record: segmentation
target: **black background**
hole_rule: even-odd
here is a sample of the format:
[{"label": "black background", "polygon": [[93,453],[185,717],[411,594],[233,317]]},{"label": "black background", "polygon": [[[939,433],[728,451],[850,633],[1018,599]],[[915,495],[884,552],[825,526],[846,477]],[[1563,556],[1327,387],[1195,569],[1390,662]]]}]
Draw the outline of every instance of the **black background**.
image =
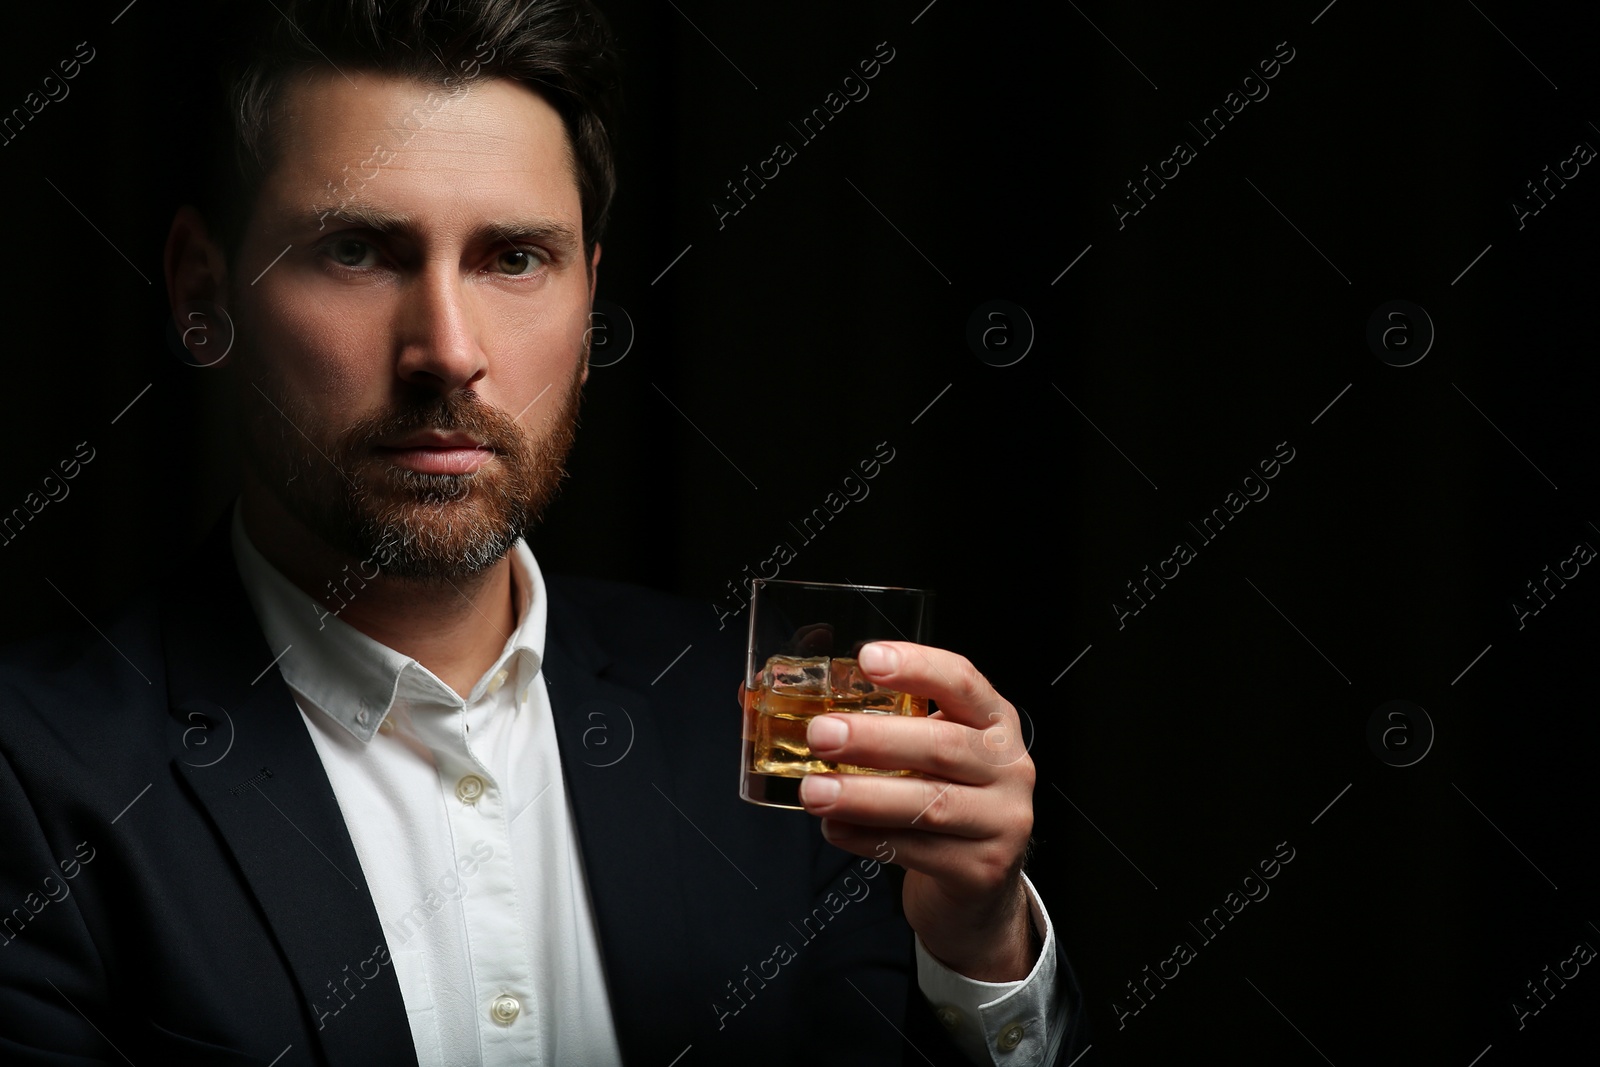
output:
[{"label": "black background", "polygon": [[[592,372],[569,487],[533,544],[545,568],[639,581],[714,604],[782,540],[797,549],[784,577],[930,586],[940,594],[938,643],[967,654],[1026,715],[1039,774],[1034,874],[1087,995],[1105,1062],[1538,1063],[1593,1050],[1600,978],[1587,966],[1520,1029],[1512,1000],[1583,941],[1600,946],[1593,779],[1597,579],[1586,566],[1520,627],[1512,599],[1600,532],[1593,462],[1596,166],[1587,165],[1519,228],[1513,201],[1582,142],[1600,147],[1592,29],[1573,6],[1453,3],[979,5],[960,1],[788,5],[609,3],[627,63],[619,196],[601,267],[600,296],[627,311],[637,335],[624,359]],[[7,19],[0,110],[8,113],[86,38],[97,56],[0,154],[5,225],[7,432],[0,510],[9,515],[82,440],[96,453],[61,499],[0,547],[5,637],[91,622],[196,540],[231,498],[236,456],[212,371],[182,366],[164,346],[160,248],[174,205],[164,174],[185,164],[169,74],[207,60],[166,3],[111,1],[33,9]],[[1398,298],[1424,307],[1437,335],[1420,363],[1388,366],[1365,340],[1372,312]],[[973,310],[995,298],[1024,307],[1036,337],[1019,363],[991,366],[966,341]],[[789,129],[886,40],[895,57],[810,145]],[[1283,441],[1295,456],[1211,545],[1190,530]],[[1191,929],[1284,841],[1295,857],[1212,944]],[[1294,56],[1211,144],[1189,129],[1282,42]],[[895,459],[808,544],[791,530],[882,442]],[[721,227],[712,202],[782,139],[798,157]],[[1198,156],[1120,228],[1112,202],[1182,139]],[[1111,604],[1181,540],[1198,556],[1121,626]],[[1182,940],[1198,953],[1138,1014],[1125,986]],[[1373,711],[1397,698],[1426,708],[1434,738],[1413,718],[1391,737],[1393,768],[1367,740]],[[993,362],[1012,358],[1027,330],[1015,319]]]}]

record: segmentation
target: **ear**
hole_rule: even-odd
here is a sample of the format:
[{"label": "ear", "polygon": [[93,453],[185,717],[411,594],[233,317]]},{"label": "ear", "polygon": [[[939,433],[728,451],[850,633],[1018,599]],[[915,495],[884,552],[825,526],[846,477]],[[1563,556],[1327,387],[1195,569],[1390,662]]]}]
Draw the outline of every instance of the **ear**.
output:
[{"label": "ear", "polygon": [[[590,287],[590,296],[589,303],[592,310],[597,289],[598,267],[602,253],[602,247],[600,243],[596,242],[588,271]],[[584,356],[584,364],[580,384],[586,384],[589,375],[588,350],[586,345]]]},{"label": "ear", "polygon": [[196,366],[214,366],[224,363],[232,338],[232,322],[228,306],[228,268],[221,247],[211,234],[198,210],[185,203],[175,214],[165,247],[163,263],[172,317],[180,342]]}]

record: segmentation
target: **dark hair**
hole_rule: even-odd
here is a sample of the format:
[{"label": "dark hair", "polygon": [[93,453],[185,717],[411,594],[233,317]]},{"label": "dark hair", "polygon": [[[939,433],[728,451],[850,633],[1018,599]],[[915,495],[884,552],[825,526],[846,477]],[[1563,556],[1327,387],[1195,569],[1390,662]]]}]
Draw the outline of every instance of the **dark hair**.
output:
[{"label": "dark hair", "polygon": [[608,24],[588,0],[275,0],[236,0],[225,5],[211,42],[224,50],[216,69],[223,82],[212,106],[211,180],[199,199],[230,259],[235,255],[261,186],[274,163],[277,147],[274,122],[283,87],[293,75],[313,70],[370,71],[446,88],[458,82],[503,76],[537,90],[563,119],[576,163],[586,252],[591,253],[604,228],[615,189],[613,134],[619,94],[617,53]]}]

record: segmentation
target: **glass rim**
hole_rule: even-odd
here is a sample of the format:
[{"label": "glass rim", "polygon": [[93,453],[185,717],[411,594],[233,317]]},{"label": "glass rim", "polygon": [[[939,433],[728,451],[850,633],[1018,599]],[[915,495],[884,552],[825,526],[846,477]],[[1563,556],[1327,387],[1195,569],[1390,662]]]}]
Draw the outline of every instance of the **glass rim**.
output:
[{"label": "glass rim", "polygon": [[904,593],[930,597],[935,595],[933,590],[913,587],[868,585],[849,583],[820,582],[789,579],[770,579],[758,577],[751,579],[752,590],[768,585],[774,585],[816,589],[822,591],[842,591]]}]

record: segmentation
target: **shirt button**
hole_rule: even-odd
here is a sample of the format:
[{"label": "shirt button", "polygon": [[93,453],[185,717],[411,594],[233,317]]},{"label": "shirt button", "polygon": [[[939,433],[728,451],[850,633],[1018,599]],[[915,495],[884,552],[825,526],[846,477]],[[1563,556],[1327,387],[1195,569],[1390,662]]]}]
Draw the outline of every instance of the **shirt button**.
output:
[{"label": "shirt button", "polygon": [[491,1006],[491,1016],[494,1021],[503,1025],[508,1025],[514,1021],[520,1012],[520,1004],[517,999],[509,995],[502,995],[494,1000]]},{"label": "shirt button", "polygon": [[509,676],[508,670],[504,669],[499,669],[491,678],[488,684],[487,689],[488,693],[493,694],[497,692],[503,685]]},{"label": "shirt button", "polygon": [[485,784],[479,776],[470,774],[459,780],[456,787],[456,794],[462,803],[470,805],[475,804],[484,791]]},{"label": "shirt button", "polygon": [[938,1008],[935,1015],[947,1031],[954,1033],[961,1024],[961,1012],[953,1006],[946,1005]]},{"label": "shirt button", "polygon": [[387,734],[392,734],[395,728],[394,724],[391,718],[387,717],[381,721],[378,728],[380,733]]},{"label": "shirt button", "polygon": [[1019,1023],[1013,1023],[1003,1030],[997,1040],[997,1045],[1001,1050],[1008,1051],[1015,1049],[1022,1041],[1024,1034],[1024,1027]]}]

